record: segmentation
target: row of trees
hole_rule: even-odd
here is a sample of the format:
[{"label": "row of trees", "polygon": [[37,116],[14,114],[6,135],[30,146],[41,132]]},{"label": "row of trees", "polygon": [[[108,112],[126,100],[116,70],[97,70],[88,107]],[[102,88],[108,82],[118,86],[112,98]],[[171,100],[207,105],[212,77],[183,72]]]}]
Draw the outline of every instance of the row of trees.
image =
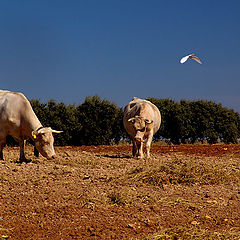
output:
[{"label": "row of trees", "polygon": [[113,142],[118,143],[122,138],[126,138],[126,134],[123,128],[122,120],[123,116],[123,111],[114,104],[106,100],[102,100],[97,96],[92,97],[87,97],[84,103],[77,106],[73,105],[66,106],[64,103],[57,104],[54,100],[50,100],[47,104],[42,103],[38,100],[32,100],[30,101],[34,111],[43,125],[44,126],[49,126],[53,129],[62,130],[64,133],[54,135],[56,145],[108,145]]},{"label": "row of trees", "polygon": [[217,104],[211,101],[205,101],[201,100],[197,101],[191,101],[181,100],[179,103],[169,99],[160,99],[148,98],[153,103],[160,109],[162,117],[162,125],[160,131],[156,135],[156,139],[160,139],[162,138],[169,139],[173,144],[184,143],[189,140],[192,143],[205,140],[209,143],[216,143],[218,140],[226,143],[237,143],[240,136],[240,118],[239,113],[235,112],[231,109],[227,109],[220,104]]},{"label": "row of trees", "polygon": [[[30,100],[32,107],[41,122],[44,126],[51,126],[53,129],[65,131],[63,133],[55,135],[55,145],[97,145],[117,143],[122,139],[128,138],[122,123],[123,115],[123,109],[118,107],[113,103],[106,100],[102,100],[97,96],[85,98],[85,102],[77,106],[73,105],[66,105],[63,103],[56,103],[53,99],[46,103],[42,103],[38,100]],[[167,140],[175,144],[189,142],[193,143],[196,141],[206,141],[210,143],[215,143],[218,141],[222,141],[226,143],[237,143],[240,136],[240,120],[239,113],[235,112],[231,109],[224,108],[221,104],[217,104],[210,101],[190,101],[182,100],[178,102],[168,99],[163,99],[149,98],[149,100],[159,108],[162,116],[162,123],[160,129],[154,136],[154,140]]]}]

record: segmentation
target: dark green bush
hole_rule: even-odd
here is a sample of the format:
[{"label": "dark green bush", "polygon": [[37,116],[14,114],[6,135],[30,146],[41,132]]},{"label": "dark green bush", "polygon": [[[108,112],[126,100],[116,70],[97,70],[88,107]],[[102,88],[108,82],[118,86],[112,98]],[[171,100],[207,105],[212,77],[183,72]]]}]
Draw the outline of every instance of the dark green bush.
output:
[{"label": "dark green bush", "polygon": [[[63,130],[63,133],[55,135],[55,141],[56,145],[97,145],[117,143],[122,139],[126,139],[128,137],[122,123],[123,115],[123,110],[107,100],[101,100],[99,96],[86,97],[85,101],[77,106],[73,105],[66,106],[64,103],[56,103],[53,99],[46,103],[42,103],[38,100],[32,100],[30,101],[35,112],[41,122],[45,126],[49,126],[57,130]],[[205,100],[194,101],[182,100],[179,102],[169,99],[163,99],[149,98],[149,100],[159,108],[162,116],[162,121],[160,129],[154,136],[154,140],[167,140],[175,144],[190,142],[193,143],[197,141],[206,141],[209,143],[215,143],[219,141],[226,143],[237,143],[240,136],[240,120],[239,113],[235,112],[231,109],[224,108],[221,104],[217,104],[211,101],[203,101]]]}]

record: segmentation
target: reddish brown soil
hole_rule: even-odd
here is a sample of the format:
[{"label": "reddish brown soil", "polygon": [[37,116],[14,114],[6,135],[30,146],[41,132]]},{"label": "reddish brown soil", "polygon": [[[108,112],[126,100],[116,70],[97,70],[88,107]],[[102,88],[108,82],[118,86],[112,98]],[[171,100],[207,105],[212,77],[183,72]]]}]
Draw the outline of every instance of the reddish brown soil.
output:
[{"label": "reddish brown soil", "polygon": [[149,165],[158,163],[164,164],[173,159],[177,161],[193,159],[201,163],[208,162],[226,164],[230,171],[240,171],[239,161],[240,157],[240,145],[181,145],[177,146],[153,144],[151,151],[152,156],[151,160],[138,160],[131,157],[131,149],[130,145],[107,146],[56,147],[57,158],[53,160],[47,160],[42,157],[36,159],[33,155],[33,147],[26,147],[26,156],[33,161],[29,163],[17,163],[19,151],[17,147],[4,149],[5,160],[0,162],[0,239],[88,239],[142,239],[151,238],[152,234],[161,230],[181,227],[221,233],[238,233],[240,224],[240,183],[203,185],[197,183],[192,185],[180,184],[172,184],[165,182],[163,186],[146,183],[129,178],[129,174],[140,168],[145,168]]},{"label": "reddish brown soil", "polygon": [[[151,152],[162,154],[171,153],[176,152],[174,153],[180,152],[186,154],[192,154],[208,156],[221,156],[224,154],[240,154],[240,146],[238,145],[232,144],[226,145],[222,144],[218,144],[208,145],[210,144],[202,145],[204,144],[196,145],[163,145],[153,144],[152,149],[151,147]],[[122,154],[124,153],[126,154],[130,154],[131,152],[131,146],[126,144],[122,144],[124,145],[112,146],[89,146],[73,147],[69,147],[67,148],[78,149],[82,151],[87,151],[97,153],[110,152]]]}]

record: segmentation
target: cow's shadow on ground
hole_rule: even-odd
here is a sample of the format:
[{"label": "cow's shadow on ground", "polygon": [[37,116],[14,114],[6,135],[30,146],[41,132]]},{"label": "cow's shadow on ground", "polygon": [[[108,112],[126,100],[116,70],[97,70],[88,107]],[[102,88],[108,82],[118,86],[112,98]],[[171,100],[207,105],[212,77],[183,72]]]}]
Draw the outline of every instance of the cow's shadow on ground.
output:
[{"label": "cow's shadow on ground", "polygon": [[22,160],[19,160],[11,161],[17,164],[36,164],[40,163],[40,161],[35,159],[26,159]]},{"label": "cow's shadow on ground", "polygon": [[118,155],[104,154],[100,154],[96,155],[98,157],[102,157],[116,159],[127,159],[125,158],[129,159],[133,157],[130,155],[122,155],[116,154]]}]

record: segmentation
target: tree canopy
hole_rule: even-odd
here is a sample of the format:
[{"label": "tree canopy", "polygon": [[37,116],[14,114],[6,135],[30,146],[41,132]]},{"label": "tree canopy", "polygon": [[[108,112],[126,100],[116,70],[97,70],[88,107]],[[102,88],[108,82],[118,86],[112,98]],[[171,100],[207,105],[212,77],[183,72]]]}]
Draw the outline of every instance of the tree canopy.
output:
[{"label": "tree canopy", "polygon": [[[123,109],[107,100],[102,100],[98,95],[91,97],[87,97],[83,103],[78,105],[66,105],[62,102],[57,104],[53,99],[46,103],[42,103],[38,100],[34,99],[30,101],[34,111],[41,122],[45,126],[51,126],[53,129],[65,131],[63,133],[55,135],[55,145],[107,145],[113,143],[117,143],[122,139],[127,139],[127,135],[122,123],[123,115]],[[160,129],[154,136],[154,140],[166,140],[174,144],[184,143],[189,142],[193,143],[197,141],[206,141],[209,143],[215,143],[219,141],[226,143],[237,143],[240,136],[240,117],[238,113],[231,109],[226,108],[219,104],[209,101],[202,100],[194,101],[182,100],[178,102],[170,99],[147,98],[160,109],[162,117],[162,121]]]}]

